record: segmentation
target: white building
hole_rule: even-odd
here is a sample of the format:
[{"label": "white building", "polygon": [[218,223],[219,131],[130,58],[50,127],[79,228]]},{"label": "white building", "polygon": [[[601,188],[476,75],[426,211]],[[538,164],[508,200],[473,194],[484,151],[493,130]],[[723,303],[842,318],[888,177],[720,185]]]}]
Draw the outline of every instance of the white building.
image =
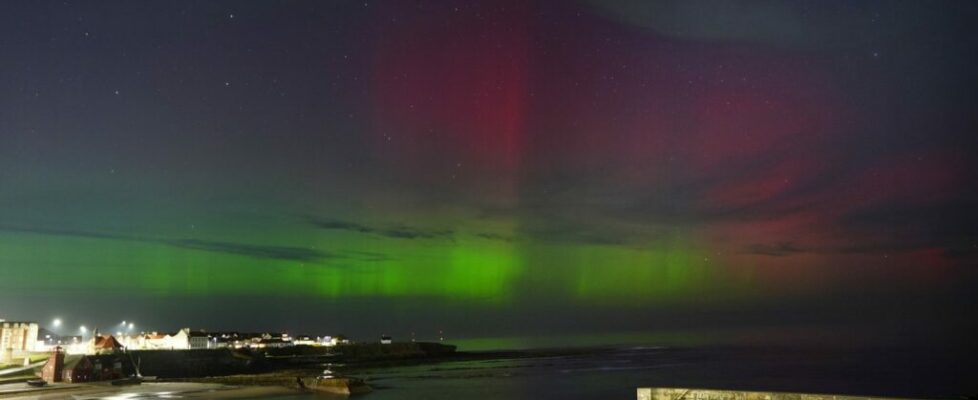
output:
[{"label": "white building", "polygon": [[326,346],[335,346],[341,344],[348,344],[351,342],[342,335],[337,336],[324,336],[320,338],[321,345]]},{"label": "white building", "polygon": [[302,345],[311,346],[316,345],[319,343],[317,339],[306,335],[301,335],[296,337],[292,341],[294,345]]},{"label": "white building", "polygon": [[172,334],[161,334],[156,332],[144,333],[133,335],[123,336],[119,340],[126,348],[134,350],[181,350],[217,348],[216,340],[212,340],[212,336],[202,331],[194,331],[189,328],[184,328]]},{"label": "white building", "polygon": [[143,333],[132,335],[121,336],[119,340],[126,348],[136,350],[158,350],[171,349],[172,344],[171,335],[163,334],[156,332],[143,332]]},{"label": "white building", "polygon": [[198,331],[194,332],[187,329],[187,333],[188,347],[191,349],[206,349],[215,348],[216,343],[212,341],[210,335],[203,332]]},{"label": "white building", "polygon": [[37,323],[33,322],[13,321],[7,321],[0,319],[0,361],[5,362],[10,362],[14,358],[24,358],[29,352],[36,351],[39,327]]}]

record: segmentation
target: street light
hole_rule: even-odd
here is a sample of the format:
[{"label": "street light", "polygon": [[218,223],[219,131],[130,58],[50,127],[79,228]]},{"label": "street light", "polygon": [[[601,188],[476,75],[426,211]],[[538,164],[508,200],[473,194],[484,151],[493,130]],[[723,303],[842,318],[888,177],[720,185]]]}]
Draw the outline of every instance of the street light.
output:
[{"label": "street light", "polygon": [[87,330],[86,326],[82,325],[79,328],[80,333],[83,335],[87,334]]},{"label": "street light", "polygon": [[134,327],[134,323],[130,322],[128,325],[128,330],[131,331],[132,331]]},{"label": "street light", "polygon": [[55,318],[52,322],[53,327],[57,328],[61,326],[62,322],[60,318]]}]

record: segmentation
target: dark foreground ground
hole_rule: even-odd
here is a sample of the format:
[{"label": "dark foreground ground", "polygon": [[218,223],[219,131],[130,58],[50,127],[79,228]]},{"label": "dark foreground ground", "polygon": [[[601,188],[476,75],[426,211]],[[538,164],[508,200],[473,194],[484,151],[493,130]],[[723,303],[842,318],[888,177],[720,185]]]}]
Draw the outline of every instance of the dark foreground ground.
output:
[{"label": "dark foreground ground", "polygon": [[557,398],[583,399],[634,398],[636,388],[652,386],[842,394],[918,398],[975,398],[978,394],[978,363],[969,353],[951,350],[878,348],[860,350],[718,347],[714,348],[622,348],[563,354],[542,354],[538,357],[455,362],[413,367],[364,369],[363,374],[372,378],[376,387],[388,385],[392,388],[413,388],[422,391],[439,386],[424,381],[440,381],[449,387],[466,380],[491,392],[494,387],[506,388],[497,396],[475,398]]},{"label": "dark foreground ground", "polygon": [[[407,346],[386,355],[369,348],[356,357],[339,358],[334,355],[319,359],[294,354],[287,356],[268,354],[261,364],[250,366],[263,371],[204,378],[200,376],[168,379],[172,381],[200,381],[216,384],[240,385],[244,376],[250,385],[284,381],[282,377],[313,376],[327,367],[338,373],[363,378],[375,390],[364,398],[369,400],[510,399],[635,399],[638,387],[680,387],[735,390],[793,392],[926,399],[963,399],[978,396],[978,371],[972,352],[923,348],[811,349],[740,347],[676,348],[632,347],[484,352],[440,352],[419,356]],[[286,391],[239,398],[287,400],[308,398],[308,394]],[[159,398],[144,392],[137,398]]]},{"label": "dark foreground ground", "polygon": [[[437,357],[357,362],[330,365],[333,371],[363,378],[374,388],[368,400],[398,399],[402,400],[475,399],[634,399],[638,387],[686,387],[737,390],[790,392],[929,399],[951,399],[974,398],[978,393],[978,368],[968,352],[916,348],[836,349],[809,349],[737,347],[683,348],[625,347],[617,348],[563,349],[443,354]],[[322,365],[309,365],[304,368],[278,371],[273,374],[315,374]],[[274,399],[294,399],[298,394]]]}]

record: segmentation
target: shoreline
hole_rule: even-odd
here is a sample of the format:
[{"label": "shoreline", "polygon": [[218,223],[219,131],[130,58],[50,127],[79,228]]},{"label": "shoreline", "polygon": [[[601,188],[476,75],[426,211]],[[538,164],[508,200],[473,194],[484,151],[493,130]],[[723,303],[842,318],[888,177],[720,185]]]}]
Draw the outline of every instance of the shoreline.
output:
[{"label": "shoreline", "polygon": [[109,385],[97,384],[64,384],[52,387],[32,388],[26,387],[21,390],[11,387],[9,391],[3,391],[5,385],[0,385],[0,396],[5,399],[34,400],[75,400],[98,399],[107,396],[120,393],[153,394],[164,394],[188,398],[225,399],[260,398],[266,396],[283,395],[299,393],[295,390],[280,386],[229,385],[213,383],[187,382],[150,382],[139,385],[118,387]]}]

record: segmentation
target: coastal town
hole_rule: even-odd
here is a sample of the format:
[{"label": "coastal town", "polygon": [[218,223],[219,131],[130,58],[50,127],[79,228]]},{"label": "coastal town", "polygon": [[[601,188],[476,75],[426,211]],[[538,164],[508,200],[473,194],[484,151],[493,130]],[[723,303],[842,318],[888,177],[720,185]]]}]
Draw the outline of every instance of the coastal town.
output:
[{"label": "coastal town", "polygon": [[[50,352],[58,348],[68,354],[99,354],[107,351],[126,350],[182,350],[232,348],[237,349],[248,348],[252,349],[279,348],[299,345],[327,347],[351,343],[344,335],[325,335],[321,336],[299,335],[293,336],[284,332],[268,332],[250,333],[231,331],[217,331],[211,332],[201,329],[182,328],[174,332],[159,332],[155,331],[132,333],[123,330],[132,330],[132,324],[124,321],[120,324],[122,328],[113,332],[103,332],[96,328],[89,335],[87,328],[81,327],[79,335],[62,335],[49,328],[41,328],[36,321],[7,321],[0,318],[0,363],[8,364],[30,358],[32,354]],[[389,336],[381,335],[380,342],[390,344],[392,340]],[[54,325],[60,325],[60,320],[56,319]]]},{"label": "coastal town", "polygon": [[[352,363],[368,361],[423,358],[454,353],[456,347],[437,343],[409,342],[395,343],[389,335],[379,335],[376,340],[354,342],[342,335],[294,335],[284,332],[265,332],[209,331],[202,329],[181,328],[171,332],[134,332],[134,323],[122,321],[114,332],[104,332],[98,328],[78,327],[78,335],[64,335],[61,320],[55,319],[44,328],[37,321],[10,321],[0,319],[0,385],[22,384],[13,388],[17,390],[47,389],[82,384],[110,383],[114,385],[131,385],[158,379],[226,383],[235,381],[235,376],[247,375],[249,380],[259,379],[268,384],[300,389],[319,388],[342,392],[365,387],[356,378],[334,376],[333,372],[322,373],[321,366],[335,362]],[[290,371],[284,379],[280,371]]]}]

